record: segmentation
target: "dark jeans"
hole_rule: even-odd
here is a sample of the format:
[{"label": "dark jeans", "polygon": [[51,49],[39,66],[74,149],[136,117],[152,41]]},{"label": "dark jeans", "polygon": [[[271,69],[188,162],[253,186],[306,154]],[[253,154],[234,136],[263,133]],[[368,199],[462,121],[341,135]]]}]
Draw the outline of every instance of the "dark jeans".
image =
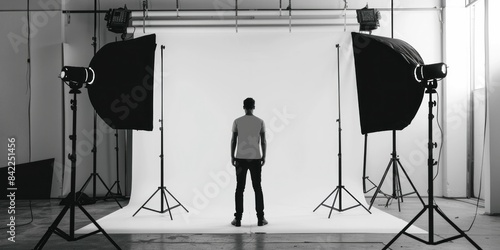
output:
[{"label": "dark jeans", "polygon": [[236,212],[234,215],[236,219],[241,220],[243,212],[243,195],[246,183],[246,178],[248,170],[250,170],[252,184],[255,194],[255,198],[257,217],[261,220],[264,216],[264,205],[263,194],[261,184],[261,176],[262,168],[260,160],[237,159],[236,174],[237,179],[237,183],[235,195],[235,202]]}]

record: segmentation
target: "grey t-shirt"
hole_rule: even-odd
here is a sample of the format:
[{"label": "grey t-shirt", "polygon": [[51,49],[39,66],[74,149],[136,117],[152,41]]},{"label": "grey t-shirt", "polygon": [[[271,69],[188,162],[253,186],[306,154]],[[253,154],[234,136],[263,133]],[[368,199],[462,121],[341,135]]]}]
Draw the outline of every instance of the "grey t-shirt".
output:
[{"label": "grey t-shirt", "polygon": [[234,121],[232,131],[238,133],[238,140],[237,147],[236,158],[241,159],[262,159],[260,148],[260,134],[265,132],[265,126],[263,120],[253,115],[246,115],[238,118]]}]

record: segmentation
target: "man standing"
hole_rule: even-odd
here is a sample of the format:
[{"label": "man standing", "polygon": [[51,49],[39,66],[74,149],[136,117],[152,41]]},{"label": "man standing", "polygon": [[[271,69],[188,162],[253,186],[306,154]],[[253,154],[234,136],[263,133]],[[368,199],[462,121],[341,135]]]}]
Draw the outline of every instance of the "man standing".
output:
[{"label": "man standing", "polygon": [[[247,172],[250,170],[252,184],[255,194],[256,211],[258,222],[258,226],[263,226],[269,223],[264,217],[264,203],[261,182],[261,177],[262,167],[265,163],[266,151],[265,126],[263,120],[253,115],[253,111],[255,108],[255,101],[251,98],[246,98],[243,103],[244,105],[245,115],[235,120],[232,128],[231,151],[231,160],[236,169],[237,185],[235,195],[235,205],[236,211],[234,215],[235,217],[231,224],[237,227],[241,226],[241,220],[243,212],[243,197],[246,181]],[[262,151],[262,155],[259,146],[259,141]]]}]

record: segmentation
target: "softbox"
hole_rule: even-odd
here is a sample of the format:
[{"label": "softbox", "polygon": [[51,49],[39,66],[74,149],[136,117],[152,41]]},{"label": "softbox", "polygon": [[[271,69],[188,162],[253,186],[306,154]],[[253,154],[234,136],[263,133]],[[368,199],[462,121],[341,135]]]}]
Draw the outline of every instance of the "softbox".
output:
[{"label": "softbox", "polygon": [[362,134],[381,131],[394,130],[401,130],[410,124],[412,120],[415,116],[421,104],[424,93],[424,87],[414,78],[414,70],[417,65],[423,64],[423,60],[417,51],[409,44],[401,40],[352,32],[352,36],[357,86],[359,110],[361,127]]},{"label": "softbox", "polygon": [[131,129],[152,131],[153,127],[153,89],[154,67],[154,59],[156,44],[156,37],[154,34],[130,40],[110,43],[102,47],[96,54],[91,61],[89,67],[95,71],[96,78],[94,82],[87,86],[90,100],[97,114],[111,127],[115,129]]}]

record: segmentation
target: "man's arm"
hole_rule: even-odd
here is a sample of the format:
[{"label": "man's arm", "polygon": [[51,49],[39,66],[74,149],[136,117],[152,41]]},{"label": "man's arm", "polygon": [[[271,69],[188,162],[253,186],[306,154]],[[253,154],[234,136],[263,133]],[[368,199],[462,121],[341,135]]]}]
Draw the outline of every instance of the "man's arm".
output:
[{"label": "man's arm", "polygon": [[262,157],[261,163],[262,167],[265,163],[267,147],[267,143],[265,135],[265,132],[261,132],[260,134],[261,138]]},{"label": "man's arm", "polygon": [[234,132],[232,133],[231,146],[231,162],[233,166],[236,166],[235,154],[237,142],[238,132]]}]

